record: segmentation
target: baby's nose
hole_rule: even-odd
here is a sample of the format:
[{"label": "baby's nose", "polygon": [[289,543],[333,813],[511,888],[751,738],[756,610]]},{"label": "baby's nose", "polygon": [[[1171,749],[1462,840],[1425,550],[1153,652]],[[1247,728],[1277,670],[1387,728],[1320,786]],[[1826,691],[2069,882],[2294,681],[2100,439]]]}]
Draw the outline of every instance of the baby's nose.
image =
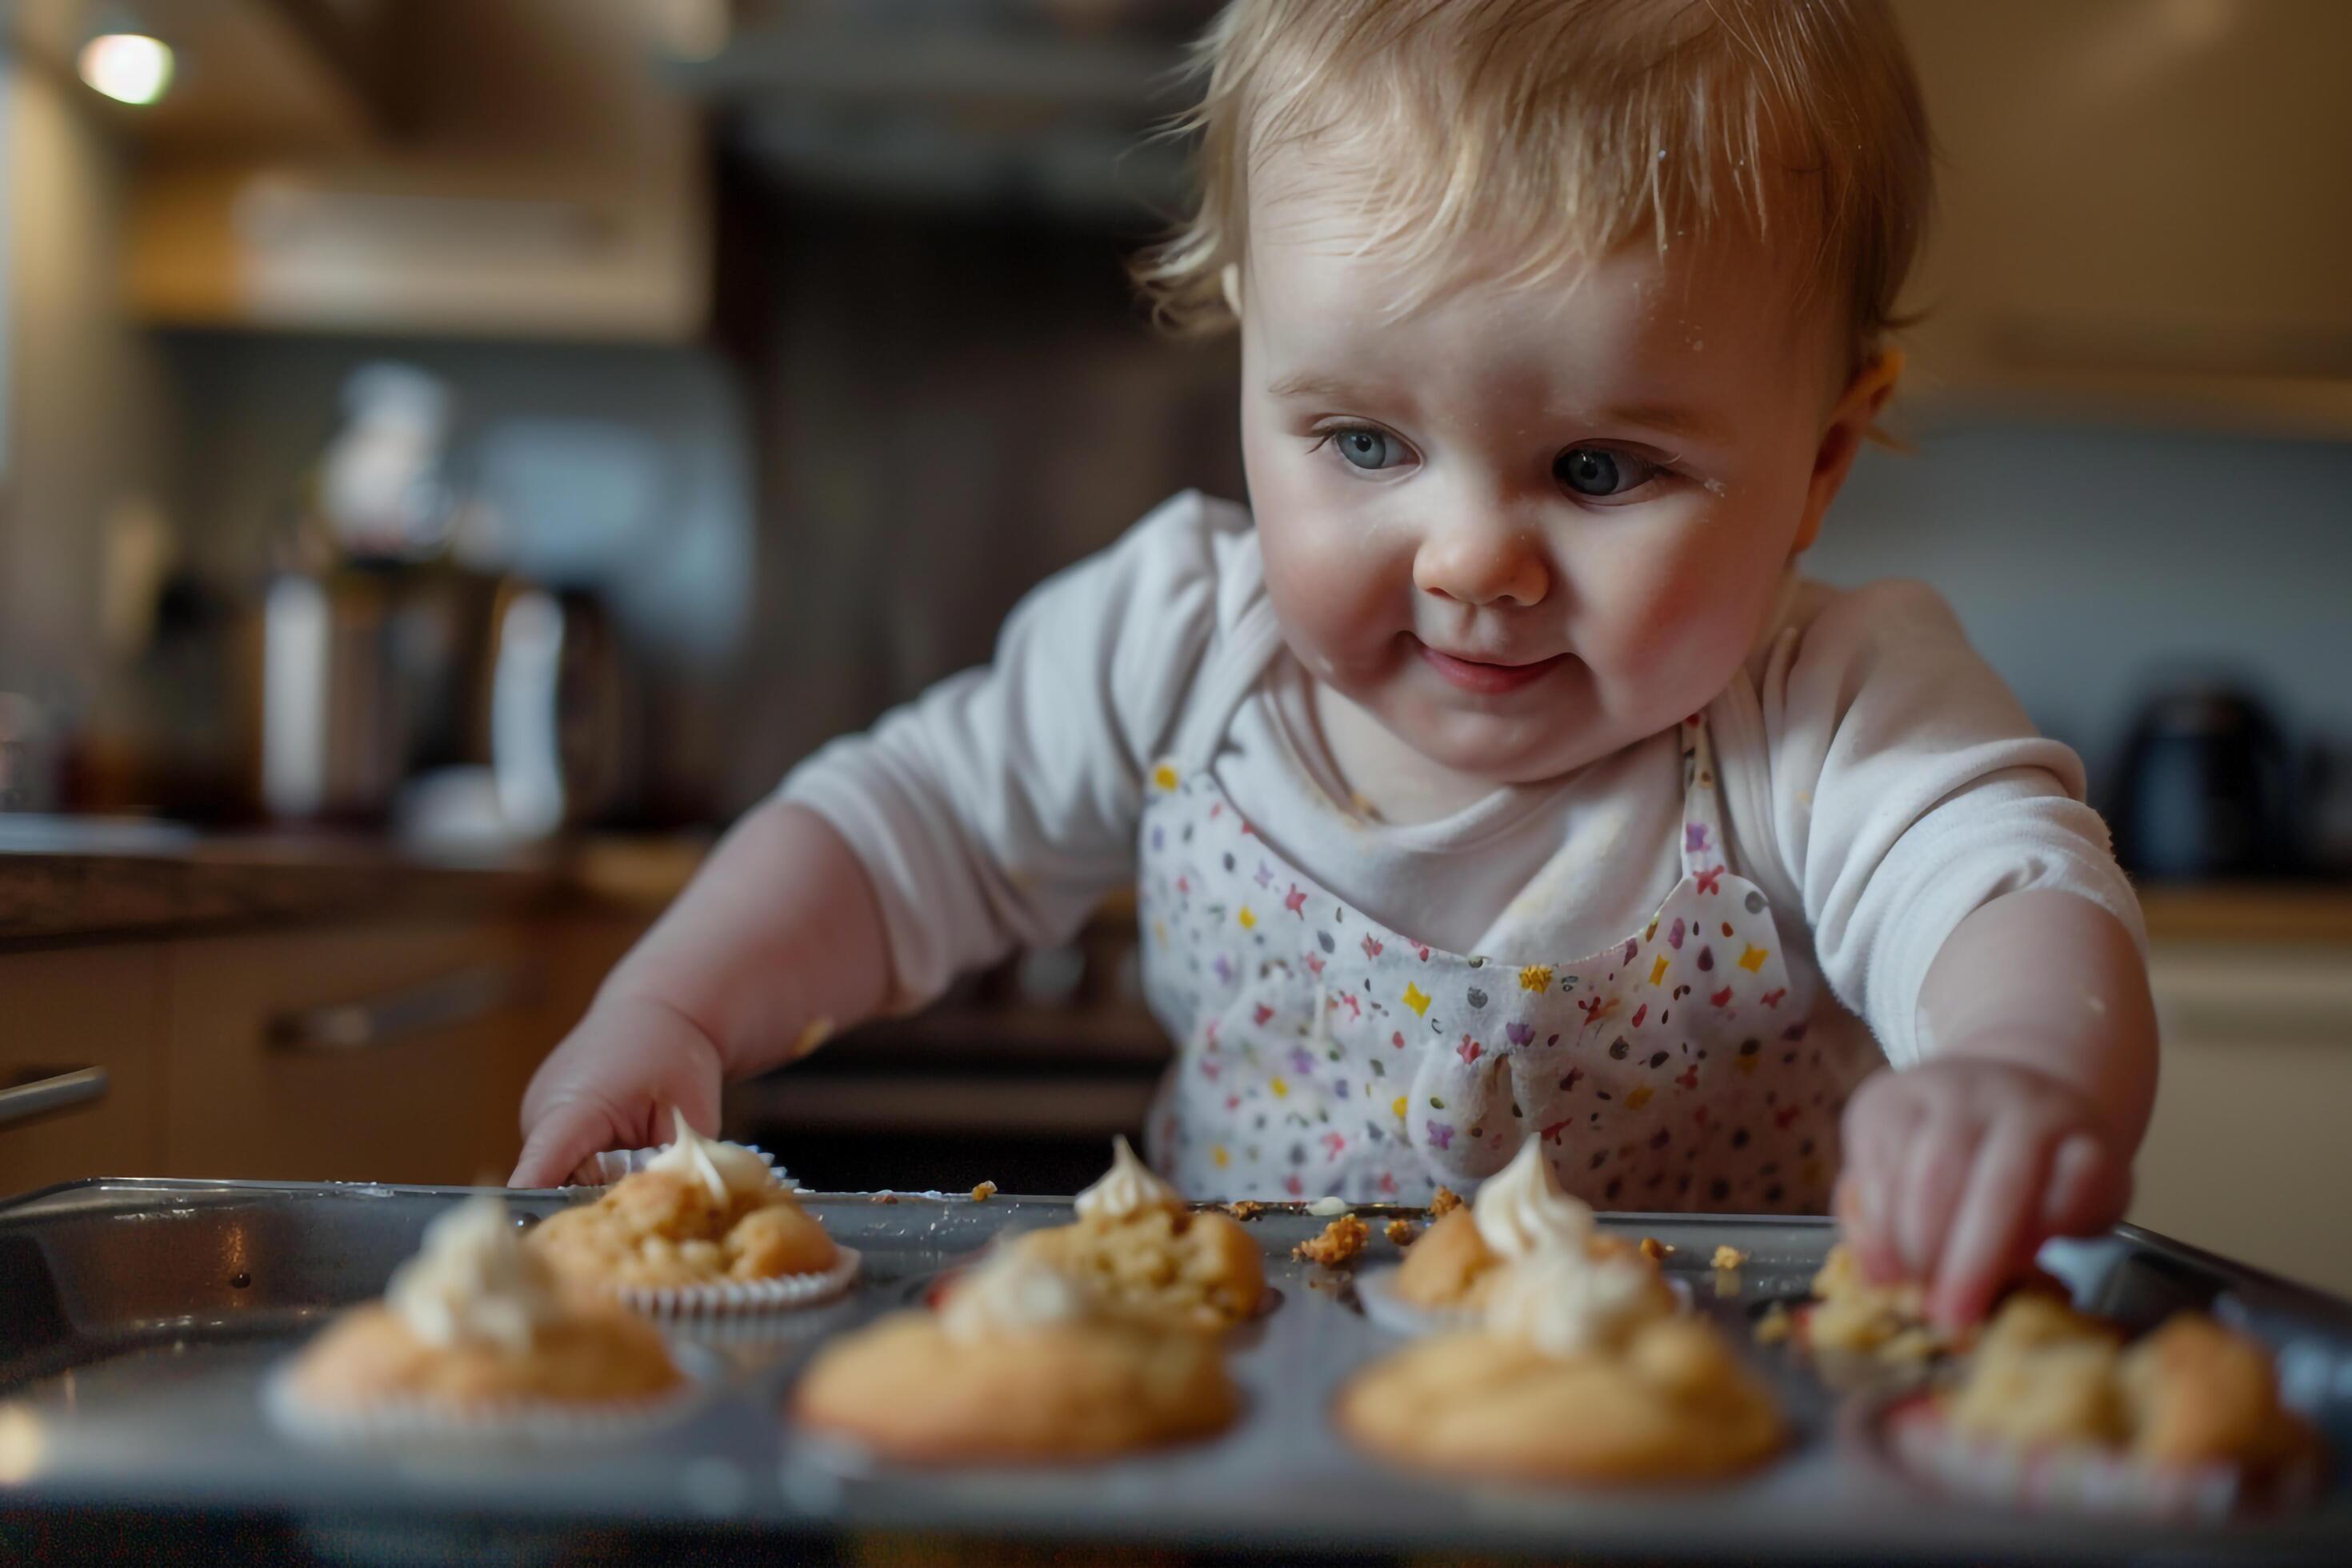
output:
[{"label": "baby's nose", "polygon": [[1549,592],[1550,574],[1537,538],[1523,531],[1492,523],[1470,523],[1435,530],[1418,551],[1414,564],[1414,584],[1422,591],[1475,606],[1508,603],[1524,606],[1538,604]]}]

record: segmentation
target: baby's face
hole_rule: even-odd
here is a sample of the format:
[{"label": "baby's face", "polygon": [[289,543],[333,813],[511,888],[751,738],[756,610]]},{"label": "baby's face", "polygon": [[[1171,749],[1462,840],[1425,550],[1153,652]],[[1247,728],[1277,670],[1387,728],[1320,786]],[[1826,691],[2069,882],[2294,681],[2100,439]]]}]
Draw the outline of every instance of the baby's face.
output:
[{"label": "baby's face", "polygon": [[1704,706],[1728,680],[1759,630],[1789,559],[1809,541],[1878,398],[1833,384],[1825,316],[1797,313],[1793,277],[1747,247],[1707,256],[1687,247],[1664,262],[1645,237],[1572,280],[1522,286],[1470,281],[1397,316],[1402,281],[1378,254],[1357,255],[1348,224],[1309,191],[1264,198],[1252,216],[1250,262],[1242,277],[1244,457],[1272,598],[1292,649],[1316,676],[1436,763],[1502,784],[1550,778],[1655,732]]}]

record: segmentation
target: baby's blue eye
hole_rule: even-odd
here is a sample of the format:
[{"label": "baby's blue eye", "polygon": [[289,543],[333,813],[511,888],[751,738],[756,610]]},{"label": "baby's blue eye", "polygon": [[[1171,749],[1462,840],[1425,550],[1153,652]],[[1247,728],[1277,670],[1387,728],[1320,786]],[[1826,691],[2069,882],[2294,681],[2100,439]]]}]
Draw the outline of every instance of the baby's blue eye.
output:
[{"label": "baby's blue eye", "polygon": [[1656,472],[1655,467],[1628,454],[1595,447],[1579,447],[1563,451],[1554,461],[1554,474],[1559,482],[1574,493],[1594,497],[1608,497],[1640,487]]},{"label": "baby's blue eye", "polygon": [[1383,432],[1368,426],[1344,428],[1335,434],[1334,441],[1342,457],[1351,465],[1362,469],[1374,470],[1393,467],[1404,459],[1402,442]]}]

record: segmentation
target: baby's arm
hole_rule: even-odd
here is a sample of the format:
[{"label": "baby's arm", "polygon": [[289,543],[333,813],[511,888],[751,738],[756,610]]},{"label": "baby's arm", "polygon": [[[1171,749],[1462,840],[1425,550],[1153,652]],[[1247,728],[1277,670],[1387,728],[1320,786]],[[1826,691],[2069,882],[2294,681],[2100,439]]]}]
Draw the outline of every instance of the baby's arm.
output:
[{"label": "baby's arm", "polygon": [[1846,1176],[1840,1205],[1847,1233],[1868,1272],[1927,1279],[1930,1315],[1950,1326],[1975,1321],[2048,1236],[2091,1232],[2120,1217],[2130,1198],[2130,1162],[2151,1115],[2157,1075],[2157,1031],[2145,967],[2131,933],[2112,913],[2070,892],[2028,889],[1994,899],[1966,917],[1937,952],[1919,997],[1924,1060],[1906,1070],[1882,1072],[1859,1089],[1845,1112]]},{"label": "baby's arm", "polygon": [[2155,1075],[2155,1037],[2133,891],[2111,858],[2105,828],[2087,805],[2079,757],[2041,735],[1938,598],[1918,585],[1887,583],[1844,594],[1807,586],[1757,675],[1769,761],[1769,845],[1799,888],[1825,979],[1869,1024],[1894,1068],[1862,1085],[1848,1104],[1841,1208],[1866,1268],[1927,1278],[1933,1310],[1947,1322],[1974,1318],[2047,1235],[2092,1228],[2118,1215],[2128,1198],[2128,1164],[2148,1119]]},{"label": "baby's arm", "polygon": [[1040,586],[1009,619],[991,665],[950,679],[879,721],[871,731],[828,745],[730,833],[677,905],[613,973],[583,1023],[545,1062],[525,1097],[518,1185],[562,1180],[586,1154],[667,1139],[655,1119],[675,1104],[700,1129],[716,1129],[721,1084],[780,1065],[814,1045],[828,1027],[925,1004],[964,973],[1021,947],[1064,942],[1108,890],[1130,879],[1146,775],[1171,731],[1216,626],[1222,563],[1247,556],[1247,514],[1188,494],[1162,506],[1112,547]]},{"label": "baby's arm", "polygon": [[655,1121],[667,1107],[678,1106],[698,1128],[716,1131],[722,1083],[777,1067],[814,1044],[825,1028],[863,1019],[881,1006],[889,985],[888,952],[877,899],[859,859],[824,818],[801,805],[773,799],[752,811],[730,831],[685,892],[606,980],[585,1017],[540,1068],[522,1102],[526,1143],[511,1181],[516,1186],[544,1186],[566,1180],[582,1160],[603,1150],[650,1146],[672,1135]]}]

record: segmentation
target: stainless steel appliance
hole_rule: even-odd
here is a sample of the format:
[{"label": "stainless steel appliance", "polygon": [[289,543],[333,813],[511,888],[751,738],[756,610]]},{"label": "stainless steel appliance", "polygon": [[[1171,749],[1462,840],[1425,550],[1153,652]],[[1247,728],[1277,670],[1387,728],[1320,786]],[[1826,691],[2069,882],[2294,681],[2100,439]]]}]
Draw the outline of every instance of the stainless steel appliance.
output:
[{"label": "stainless steel appliance", "polygon": [[496,835],[528,839],[597,819],[624,799],[635,774],[634,688],[620,636],[596,596],[436,565],[375,564],[317,575],[282,574],[268,586],[261,616],[261,803],[278,820],[374,823],[386,818],[407,783],[436,769],[485,768],[495,788]]},{"label": "stainless steel appliance", "polygon": [[259,794],[264,809],[278,820],[374,823],[384,817],[403,783],[422,770],[469,761],[478,747],[479,693],[497,581],[448,567],[381,563],[321,573],[280,574],[266,589],[259,617]]}]

